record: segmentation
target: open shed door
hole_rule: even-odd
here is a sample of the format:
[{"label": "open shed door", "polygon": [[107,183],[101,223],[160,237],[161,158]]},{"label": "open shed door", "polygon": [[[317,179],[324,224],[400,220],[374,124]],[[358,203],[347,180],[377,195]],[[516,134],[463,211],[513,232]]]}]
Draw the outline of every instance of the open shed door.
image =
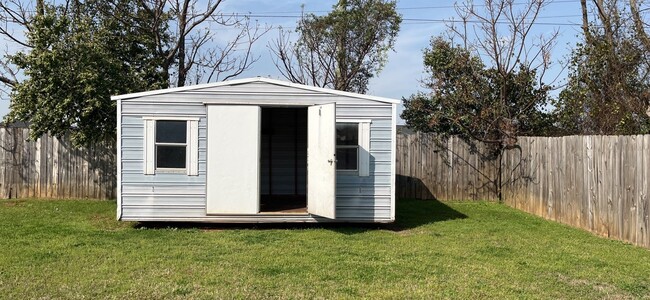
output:
[{"label": "open shed door", "polygon": [[207,175],[206,214],[255,214],[259,213],[260,137],[260,130],[261,108],[257,106],[217,105],[208,105],[207,156]]},{"label": "open shed door", "polygon": [[308,108],[308,138],[307,161],[307,191],[308,213],[332,219],[335,219],[335,210],[336,206],[335,195],[336,174],[335,141],[336,136],[335,123],[335,116],[336,108],[334,103],[312,106]]}]

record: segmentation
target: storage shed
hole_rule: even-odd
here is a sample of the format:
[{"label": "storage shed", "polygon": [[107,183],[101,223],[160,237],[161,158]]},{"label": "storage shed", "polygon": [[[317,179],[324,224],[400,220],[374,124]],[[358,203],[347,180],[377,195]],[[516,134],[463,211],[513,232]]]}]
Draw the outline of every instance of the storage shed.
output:
[{"label": "storage shed", "polygon": [[345,92],[259,77],[122,95],[112,97],[117,103],[118,178],[117,219],[131,221],[254,222],[392,222],[395,218],[395,148],[397,100]]}]

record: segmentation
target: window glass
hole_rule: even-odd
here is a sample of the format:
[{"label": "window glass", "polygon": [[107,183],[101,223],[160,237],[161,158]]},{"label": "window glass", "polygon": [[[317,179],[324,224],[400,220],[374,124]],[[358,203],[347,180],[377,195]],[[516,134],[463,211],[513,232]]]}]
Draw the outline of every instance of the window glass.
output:
[{"label": "window glass", "polygon": [[336,152],[337,163],[336,165],[338,170],[357,170],[358,158],[358,147],[346,148],[337,147]]},{"label": "window glass", "polygon": [[158,120],[156,123],[156,143],[186,143],[186,136],[187,132],[186,127],[187,125],[187,121],[180,121]]},{"label": "window glass", "polygon": [[358,123],[336,123],[336,155],[337,163],[336,165],[338,170],[358,170]]},{"label": "window glass", "polygon": [[339,146],[343,145],[358,146],[358,124],[354,123],[336,123],[336,145]]},{"label": "window glass", "polygon": [[186,168],[186,145],[180,146],[158,145],[156,147],[156,168]]},{"label": "window glass", "polygon": [[187,121],[157,120],[156,123],[156,138],[155,142],[156,152],[156,168],[165,168],[182,169],[186,168],[187,134]]}]

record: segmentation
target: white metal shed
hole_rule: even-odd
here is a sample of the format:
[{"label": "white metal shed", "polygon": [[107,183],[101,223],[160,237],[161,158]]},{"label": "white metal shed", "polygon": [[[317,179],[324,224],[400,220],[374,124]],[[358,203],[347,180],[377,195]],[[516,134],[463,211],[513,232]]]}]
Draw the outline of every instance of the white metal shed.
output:
[{"label": "white metal shed", "polygon": [[395,145],[397,100],[314,87],[259,77],[122,95],[112,97],[117,103],[118,125],[118,179],[117,219],[133,221],[252,222],[392,222],[395,218]]}]

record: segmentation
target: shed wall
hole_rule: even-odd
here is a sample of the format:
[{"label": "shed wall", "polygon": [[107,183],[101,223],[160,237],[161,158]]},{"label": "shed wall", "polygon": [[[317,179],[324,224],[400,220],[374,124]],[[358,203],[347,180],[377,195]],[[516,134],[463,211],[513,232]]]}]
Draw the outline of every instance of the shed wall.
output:
[{"label": "shed wall", "polygon": [[[229,95],[212,91],[208,93],[180,93],[176,95],[162,95],[121,101],[121,152],[122,156],[121,181],[122,220],[175,220],[218,221],[226,218],[217,216],[205,216],[206,181],[207,119],[205,102],[216,103],[232,103],[252,101],[260,101],[260,94],[237,92]],[[337,102],[337,119],[368,119],[372,121],[370,128],[370,177],[360,177],[354,174],[337,173],[337,221],[387,221],[391,219],[391,166],[392,105],[360,99],[351,100],[341,96],[309,93],[297,95],[287,95],[285,89],[280,89],[283,101],[294,103],[304,96],[321,103]],[[143,175],[144,124],[142,116],[199,116],[199,176],[188,176],[184,174],[165,174]],[[285,221],[310,221],[315,219],[302,216],[290,217],[266,216],[260,215],[255,217],[238,218],[242,221],[262,221],[280,218]],[[264,98],[270,104],[280,100]],[[230,221],[237,216],[229,216]]]}]

